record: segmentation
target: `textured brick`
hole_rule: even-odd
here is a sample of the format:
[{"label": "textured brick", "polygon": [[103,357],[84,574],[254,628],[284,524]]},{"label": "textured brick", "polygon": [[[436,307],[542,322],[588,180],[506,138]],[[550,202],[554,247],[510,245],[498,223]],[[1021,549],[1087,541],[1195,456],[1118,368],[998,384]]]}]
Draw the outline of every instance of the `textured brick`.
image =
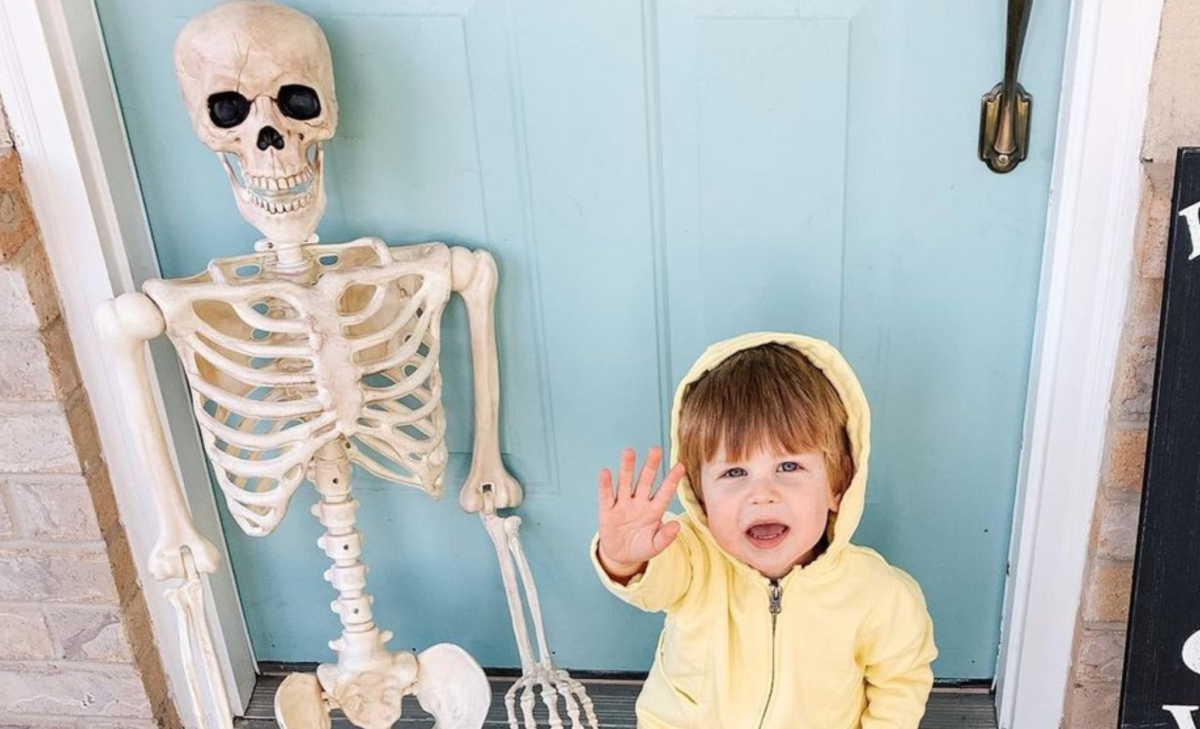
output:
[{"label": "textured brick", "polygon": [[93,729],[89,719],[85,724],[80,724],[79,720],[65,717],[24,717],[12,715],[0,717],[0,729]]},{"label": "textured brick", "polygon": [[1140,493],[1143,483],[1145,459],[1148,441],[1148,431],[1144,428],[1125,429],[1115,428],[1110,430],[1108,449],[1109,464],[1104,477],[1106,486],[1117,491],[1133,494]]},{"label": "textured brick", "polygon": [[1118,630],[1096,630],[1084,629],[1079,643],[1075,668],[1076,679],[1087,682],[1104,682],[1117,683],[1121,681],[1124,662],[1125,632]]},{"label": "textured brick", "polygon": [[37,229],[20,177],[19,160],[16,154],[1,154],[0,159],[0,261],[5,261],[27,244],[36,239]]},{"label": "textured brick", "polygon": [[1137,277],[1133,283],[1127,310],[1125,326],[1129,337],[1136,339],[1157,339],[1162,307],[1164,280],[1160,278]]},{"label": "textured brick", "polygon": [[0,481],[0,540],[9,540],[15,538],[16,534],[16,530],[11,517],[10,509],[8,508],[4,493],[5,484]]},{"label": "textured brick", "polygon": [[1174,166],[1173,162],[1166,164],[1146,164],[1146,183],[1143,187],[1143,198],[1135,247],[1136,263],[1135,272],[1141,276],[1160,279],[1164,276],[1169,228],[1171,221],[1171,201]]},{"label": "textured brick", "polygon": [[1200,4],[1186,0],[1168,0],[1163,6],[1161,29],[1152,74],[1142,153],[1143,158],[1167,163],[1174,159],[1177,147],[1195,144],[1195,130],[1200,127],[1200,100],[1194,92],[1194,79],[1200,76],[1200,42]]},{"label": "textured brick", "polygon": [[1151,405],[1157,341],[1156,337],[1142,336],[1126,337],[1119,355],[1116,389],[1114,398],[1118,420],[1122,421],[1148,422]]},{"label": "textured brick", "polygon": [[12,332],[0,331],[0,400],[54,400],[57,396],[54,380],[51,373],[51,363],[41,334],[33,330]]},{"label": "textured brick", "polygon": [[43,341],[50,365],[49,369],[55,392],[59,398],[65,398],[81,385],[81,378],[75,363],[74,352],[64,319],[60,317],[52,322],[43,332]]},{"label": "textured brick", "polygon": [[77,459],[77,466],[84,474],[91,468],[103,465],[102,454],[98,432],[85,391],[81,388],[76,390],[72,397],[65,403],[67,411],[67,419]]},{"label": "textured brick", "polygon": [[1066,718],[1062,725],[1063,729],[1097,729],[1116,726],[1120,687],[1118,683],[1102,683],[1079,682],[1070,684],[1066,707]]},{"label": "textured brick", "polygon": [[64,606],[59,608],[49,608],[45,610],[45,622],[55,650],[55,657],[63,660],[85,662],[131,662],[133,657],[130,646],[121,623],[122,615],[117,609],[95,609]]},{"label": "textured brick", "polygon": [[0,605],[0,660],[12,661],[46,660],[54,657],[55,651],[43,613],[40,609],[30,607]]},{"label": "textured brick", "polygon": [[51,275],[48,261],[41,246],[35,245],[26,247],[11,259],[0,264],[0,329],[41,329],[61,314]]},{"label": "textured brick", "polygon": [[1111,562],[1097,558],[1090,567],[1085,588],[1082,619],[1086,622],[1097,622],[1114,623],[1127,621],[1132,579],[1132,564]]},{"label": "textured brick", "polygon": [[59,550],[45,550],[0,548],[0,601],[12,601],[117,604],[117,594],[107,556],[103,551],[81,549]]},{"label": "textured brick", "polygon": [[102,667],[90,666],[58,666],[41,668],[8,666],[0,670],[0,714],[44,714],[54,716],[79,716],[151,718],[150,707],[140,678],[132,666],[115,665]]},{"label": "textured brick", "polygon": [[119,511],[112,485],[109,476],[107,467],[102,466],[88,469],[85,474],[85,478],[89,491],[91,502],[99,528],[103,533],[113,528],[120,528]]},{"label": "textured brick", "polygon": [[0,472],[17,473],[80,473],[80,467],[76,455],[67,416],[60,405],[29,404],[20,410],[9,405],[0,411]]},{"label": "textured brick", "polygon": [[60,481],[49,481],[45,480],[27,481],[15,477],[9,481],[8,493],[18,531],[23,537],[36,539],[78,541],[97,540],[101,537],[87,484],[81,477]]},{"label": "textured brick", "polygon": [[1098,556],[1119,560],[1133,560],[1135,552],[1140,508],[1139,503],[1123,500],[1111,500],[1102,496],[1098,500],[1094,523],[1095,552]]}]

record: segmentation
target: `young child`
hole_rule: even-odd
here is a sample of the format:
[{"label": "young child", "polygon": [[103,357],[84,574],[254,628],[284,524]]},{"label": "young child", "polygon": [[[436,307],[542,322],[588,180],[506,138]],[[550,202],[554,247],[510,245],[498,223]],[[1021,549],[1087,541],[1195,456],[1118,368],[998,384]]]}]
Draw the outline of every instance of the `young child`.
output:
[{"label": "young child", "polygon": [[[618,597],[644,610],[667,613],[653,666],[637,704],[638,727],[651,729],[918,729],[932,685],[933,629],[920,588],[914,580],[872,550],[849,543],[864,510],[869,444],[869,410],[859,382],[838,351],[823,341],[791,334],[750,334],[711,346],[685,377],[675,395],[671,452],[677,462],[656,492],[651,493],[663,453],[652,448],[635,483],[633,450],[624,451],[614,494],[611,472],[603,470],[599,480],[599,531],[591,549],[600,579]],[[685,514],[662,519],[677,485]]]}]

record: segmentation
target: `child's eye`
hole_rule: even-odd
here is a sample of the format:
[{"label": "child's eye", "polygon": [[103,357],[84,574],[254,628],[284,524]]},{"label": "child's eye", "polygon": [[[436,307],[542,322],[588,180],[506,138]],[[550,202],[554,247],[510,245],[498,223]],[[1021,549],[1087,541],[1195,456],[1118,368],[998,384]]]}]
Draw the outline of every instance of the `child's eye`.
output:
[{"label": "child's eye", "polygon": [[741,477],[746,475],[746,471],[740,467],[735,467],[727,470],[722,474],[722,477]]},{"label": "child's eye", "polygon": [[781,463],[778,468],[779,471],[786,472],[793,472],[801,470],[800,466],[797,462],[791,461],[787,461]]}]

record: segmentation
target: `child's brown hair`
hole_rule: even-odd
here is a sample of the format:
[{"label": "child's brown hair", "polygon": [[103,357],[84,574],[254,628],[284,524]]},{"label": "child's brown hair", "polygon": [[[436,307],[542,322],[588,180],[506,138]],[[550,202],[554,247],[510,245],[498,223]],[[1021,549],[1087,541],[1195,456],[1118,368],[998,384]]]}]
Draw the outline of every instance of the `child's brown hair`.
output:
[{"label": "child's brown hair", "polygon": [[854,469],[846,429],[847,416],[843,403],[829,379],[798,350],[782,344],[770,343],[737,352],[689,385],[683,396],[679,426],[679,460],[683,463],[698,498],[703,502],[700,477],[701,464],[712,459],[723,443],[727,458],[734,461],[748,457],[759,448],[773,448],[780,452],[818,451],[823,454],[832,492],[839,496],[848,488]]}]

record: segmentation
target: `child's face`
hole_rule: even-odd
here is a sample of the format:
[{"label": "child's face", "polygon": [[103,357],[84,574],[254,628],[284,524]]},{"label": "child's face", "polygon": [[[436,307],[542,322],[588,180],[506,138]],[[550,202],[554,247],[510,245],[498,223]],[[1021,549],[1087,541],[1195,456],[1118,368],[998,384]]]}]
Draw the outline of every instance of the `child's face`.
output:
[{"label": "child's face", "polygon": [[832,493],[823,456],[819,452],[779,453],[760,450],[737,462],[727,462],[723,445],[711,460],[701,466],[702,495],[710,529],[719,545],[729,554],[742,560],[769,578],[783,577],[797,564],[806,565],[816,557],[815,549],[824,533],[830,512],[837,512],[840,499]]}]

